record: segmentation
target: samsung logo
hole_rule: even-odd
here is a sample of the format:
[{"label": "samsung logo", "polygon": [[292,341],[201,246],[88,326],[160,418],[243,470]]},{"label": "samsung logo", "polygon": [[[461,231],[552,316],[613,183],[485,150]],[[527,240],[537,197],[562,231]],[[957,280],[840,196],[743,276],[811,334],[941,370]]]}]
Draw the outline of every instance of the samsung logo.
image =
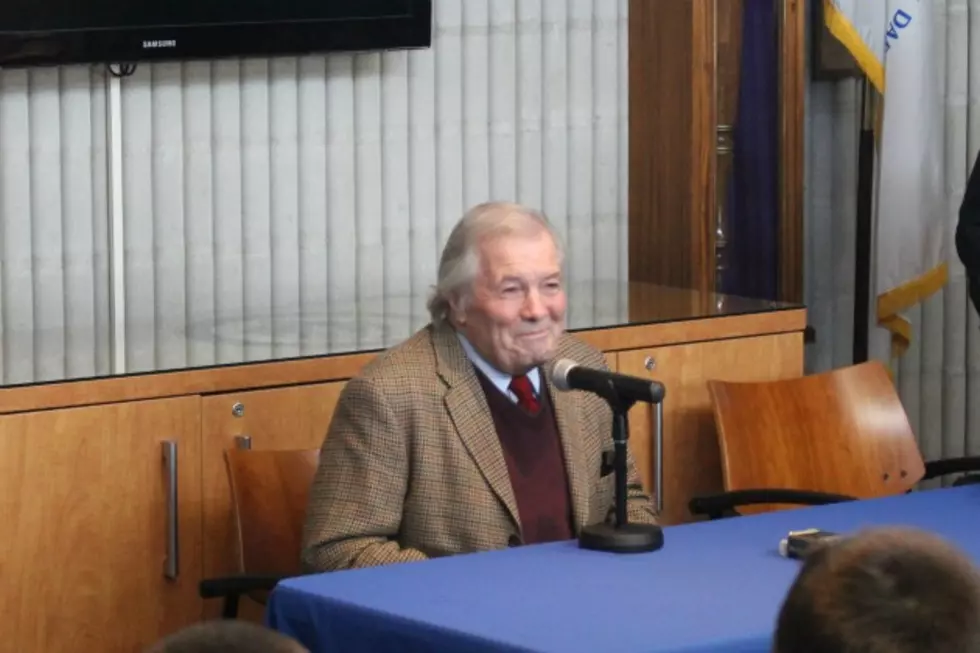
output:
[{"label": "samsung logo", "polygon": [[166,40],[143,40],[142,45],[143,49],[172,48],[176,47],[176,39],[168,39]]}]

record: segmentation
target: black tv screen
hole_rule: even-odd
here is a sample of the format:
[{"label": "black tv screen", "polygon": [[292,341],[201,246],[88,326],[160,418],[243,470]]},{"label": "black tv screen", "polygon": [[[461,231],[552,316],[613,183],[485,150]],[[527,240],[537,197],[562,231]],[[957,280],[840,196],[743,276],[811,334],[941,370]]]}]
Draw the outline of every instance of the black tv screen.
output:
[{"label": "black tv screen", "polygon": [[108,63],[241,56],[266,56],[338,51],[355,51],[428,47],[431,43],[432,0],[0,0],[0,66],[11,67],[101,62]]}]

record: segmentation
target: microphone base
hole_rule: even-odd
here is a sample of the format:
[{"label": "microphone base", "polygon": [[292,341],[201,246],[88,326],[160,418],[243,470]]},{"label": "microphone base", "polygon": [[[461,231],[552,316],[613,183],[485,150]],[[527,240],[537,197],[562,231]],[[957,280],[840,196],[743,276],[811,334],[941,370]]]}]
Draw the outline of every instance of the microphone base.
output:
[{"label": "microphone base", "polygon": [[663,531],[660,527],[652,524],[630,523],[620,526],[603,523],[584,527],[579,537],[579,546],[584,549],[617,553],[641,553],[655,551],[661,549],[664,543]]}]

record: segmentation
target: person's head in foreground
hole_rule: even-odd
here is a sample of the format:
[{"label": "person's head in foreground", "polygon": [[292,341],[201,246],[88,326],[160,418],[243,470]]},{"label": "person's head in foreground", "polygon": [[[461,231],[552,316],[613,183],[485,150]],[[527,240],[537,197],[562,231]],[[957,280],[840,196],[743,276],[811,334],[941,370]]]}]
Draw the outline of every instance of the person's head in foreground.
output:
[{"label": "person's head in foreground", "polygon": [[294,640],[280,633],[253,623],[235,620],[215,620],[202,622],[185,628],[162,639],[149,648],[147,653],[309,653],[307,649]]},{"label": "person's head in foreground", "polygon": [[821,548],[807,557],[783,604],[778,617],[774,653],[970,653],[980,651],[980,575],[968,557],[937,536],[911,529],[890,528],[869,530]]},{"label": "person's head in foreground", "polygon": [[447,322],[467,339],[482,356],[497,369],[508,374],[520,374],[547,361],[551,357],[564,330],[566,307],[566,297],[562,282],[562,251],[557,235],[541,213],[516,204],[496,202],[481,204],[468,211],[451,233],[442,254],[438,272],[438,279],[429,308],[434,325]]}]

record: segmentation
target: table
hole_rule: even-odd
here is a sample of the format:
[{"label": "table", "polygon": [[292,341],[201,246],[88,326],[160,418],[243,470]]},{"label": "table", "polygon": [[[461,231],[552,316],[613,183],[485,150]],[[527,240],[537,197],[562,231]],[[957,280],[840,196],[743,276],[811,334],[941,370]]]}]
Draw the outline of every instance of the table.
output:
[{"label": "table", "polygon": [[283,581],[271,594],[267,612],[267,624],[298,639],[315,653],[395,651],[500,653],[509,651],[660,653],[768,653],[778,609],[798,569],[798,562],[780,557],[777,543],[791,530],[813,527],[847,533],[866,526],[899,524],[922,528],[947,537],[980,561],[980,485],[917,492],[896,497],[798,509],[665,528],[665,547],[655,553],[620,555],[580,550],[575,542],[545,544],[396,565],[307,576]]}]

